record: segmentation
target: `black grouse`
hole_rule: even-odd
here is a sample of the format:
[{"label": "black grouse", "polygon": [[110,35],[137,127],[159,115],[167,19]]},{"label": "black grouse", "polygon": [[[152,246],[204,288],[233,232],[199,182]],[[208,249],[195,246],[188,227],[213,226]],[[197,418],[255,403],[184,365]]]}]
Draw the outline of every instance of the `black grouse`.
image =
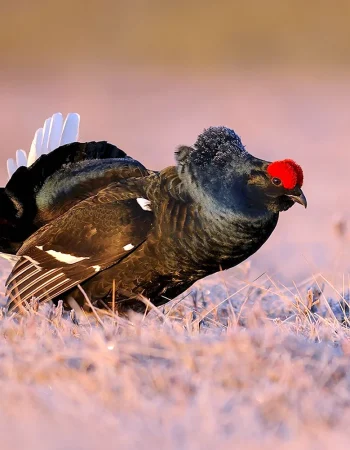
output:
[{"label": "black grouse", "polygon": [[[37,231],[25,240],[16,254],[20,257],[7,281],[7,293],[13,307],[34,297],[42,301],[72,298],[82,306],[87,307],[84,292],[95,305],[110,306],[114,293],[118,311],[123,312],[130,308],[141,311],[145,308],[140,296],[148,298],[156,305],[160,305],[181,293],[197,280],[219,270],[235,266],[257,251],[269,237],[276,226],[280,212],[288,210],[296,201],[306,207],[306,200],[302,191],[303,175],[301,167],[289,159],[272,163],[256,158],[248,153],[233,130],[223,127],[211,127],[200,135],[193,147],[181,146],[176,153],[177,164],[158,172],[146,170],[142,165],[115,148],[114,159],[86,161],[66,168],[64,161],[72,161],[81,148],[90,146],[92,152],[105,143],[71,144],[54,151],[44,159],[39,159],[28,171],[35,187],[20,201],[23,214]],[[13,176],[12,192],[17,187]],[[63,158],[58,157],[63,151],[67,155]],[[26,237],[24,232],[17,242]]]}]

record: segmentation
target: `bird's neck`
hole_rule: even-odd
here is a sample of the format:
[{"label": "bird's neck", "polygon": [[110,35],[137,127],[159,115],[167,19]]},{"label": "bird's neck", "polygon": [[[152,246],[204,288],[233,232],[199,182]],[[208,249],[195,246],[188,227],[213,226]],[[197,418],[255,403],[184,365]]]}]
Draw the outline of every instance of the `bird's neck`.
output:
[{"label": "bird's neck", "polygon": [[225,198],[217,198],[209,193],[203,187],[192,175],[189,171],[182,170],[180,171],[175,167],[171,167],[172,179],[171,183],[174,184],[173,179],[178,179],[178,191],[182,193],[182,197],[186,196],[196,203],[200,205],[204,215],[210,220],[217,220],[217,217],[224,218],[226,222],[247,221],[267,222],[278,218],[278,212],[269,208],[263,203],[256,203],[249,201],[248,197],[244,195],[244,191],[239,187],[239,182],[236,189],[231,189],[229,193],[225,195]]}]

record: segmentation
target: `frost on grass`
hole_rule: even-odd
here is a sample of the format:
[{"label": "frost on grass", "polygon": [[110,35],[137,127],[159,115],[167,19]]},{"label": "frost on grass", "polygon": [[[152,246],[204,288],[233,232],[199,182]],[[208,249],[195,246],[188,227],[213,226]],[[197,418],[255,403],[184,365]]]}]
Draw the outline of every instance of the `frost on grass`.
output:
[{"label": "frost on grass", "polygon": [[179,298],[145,316],[134,314],[123,318],[98,311],[100,322],[94,316],[64,311],[61,302],[57,307],[32,301],[23,316],[0,314],[0,379],[2,398],[0,405],[0,434],[2,450],[25,448],[39,450],[82,448],[86,449],[145,448],[181,449],[284,448],[347,448],[350,419],[350,331],[345,322],[333,315],[321,286],[303,286],[299,292],[280,288],[270,280],[261,281],[258,286],[246,286],[244,282],[198,283],[183,300]]}]

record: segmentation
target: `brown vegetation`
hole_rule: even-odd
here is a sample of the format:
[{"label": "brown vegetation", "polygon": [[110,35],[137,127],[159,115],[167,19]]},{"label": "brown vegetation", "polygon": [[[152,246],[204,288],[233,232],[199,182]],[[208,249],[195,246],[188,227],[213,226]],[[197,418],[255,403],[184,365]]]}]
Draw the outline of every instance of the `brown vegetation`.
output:
[{"label": "brown vegetation", "polygon": [[133,315],[127,320],[97,311],[102,323],[97,323],[94,316],[62,313],[62,308],[32,303],[23,317],[3,315],[0,322],[0,381],[2,396],[0,407],[0,433],[8,439],[0,445],[3,450],[21,448],[36,449],[155,448],[169,449],[256,448],[327,448],[331,445],[347,449],[347,428],[350,418],[350,380],[349,376],[350,352],[346,297],[332,302],[326,299],[319,284],[310,287],[300,286],[300,291],[280,288],[270,279],[252,284],[237,282],[228,285],[223,279],[221,284],[202,282],[192,288],[182,300],[178,299],[150,312],[148,316]]}]

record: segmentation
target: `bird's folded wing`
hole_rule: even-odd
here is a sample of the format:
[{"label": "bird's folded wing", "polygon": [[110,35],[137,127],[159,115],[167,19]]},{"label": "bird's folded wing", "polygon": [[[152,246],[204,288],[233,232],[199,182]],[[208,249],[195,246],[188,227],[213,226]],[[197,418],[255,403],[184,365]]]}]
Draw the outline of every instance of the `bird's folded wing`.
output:
[{"label": "bird's folded wing", "polygon": [[147,198],[143,198],[143,189],[138,179],[126,181],[122,183],[113,183],[94,196],[79,203],[57,219],[44,226],[26,240],[18,253],[21,258],[14,267],[6,283],[8,296],[11,303],[16,305],[35,297],[39,300],[49,300],[54,298],[80,283],[121,260],[137,249],[147,238],[153,222],[152,206]]},{"label": "bird's folded wing", "polygon": [[105,141],[97,142],[93,141],[84,143],[75,142],[70,144],[64,145],[47,154],[43,154],[32,164],[28,167],[22,166],[17,169],[12,175],[5,188],[11,192],[20,194],[24,187],[30,191],[34,188],[36,189],[42,185],[48,177],[60,170],[68,164],[75,163],[80,163],[84,161],[105,159],[126,158],[126,154],[117,147]]},{"label": "bird's folded wing", "polygon": [[44,154],[29,167],[19,167],[8,182],[5,188],[5,193],[16,207],[20,206],[23,209],[18,211],[18,216],[22,215],[24,209],[31,214],[38,206],[40,215],[36,219],[43,224],[65,211],[79,201],[95,194],[98,190],[119,179],[140,176],[148,174],[147,170],[137,161],[126,156],[124,152],[115,146],[104,141],[100,142],[73,143],[61,147],[48,154]]}]

